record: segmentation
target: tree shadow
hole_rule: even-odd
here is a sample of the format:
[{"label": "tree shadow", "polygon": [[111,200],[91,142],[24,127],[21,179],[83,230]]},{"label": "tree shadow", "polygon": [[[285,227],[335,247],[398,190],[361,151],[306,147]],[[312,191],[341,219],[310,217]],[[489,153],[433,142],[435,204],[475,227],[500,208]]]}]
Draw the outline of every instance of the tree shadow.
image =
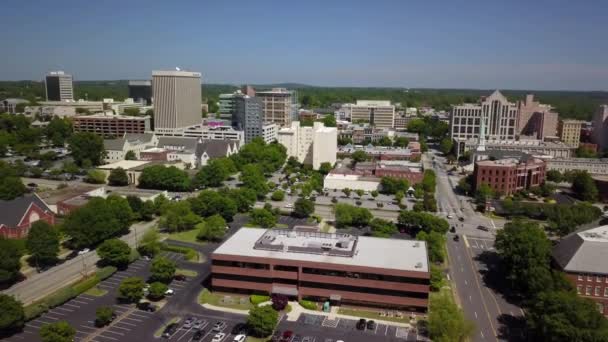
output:
[{"label": "tree shadow", "polygon": [[503,314],[498,317],[498,321],[500,325],[497,332],[499,338],[509,341],[516,342],[522,342],[527,341],[526,334],[526,324],[525,317],[521,316],[515,317],[511,315]]},{"label": "tree shadow", "polygon": [[496,252],[489,251],[485,251],[473,258],[485,267],[485,270],[478,270],[481,276],[483,281],[486,286],[502,296],[506,301],[512,304],[520,306],[521,304],[521,297],[515,292],[508,287],[505,281],[505,273],[501,265],[499,257]]}]

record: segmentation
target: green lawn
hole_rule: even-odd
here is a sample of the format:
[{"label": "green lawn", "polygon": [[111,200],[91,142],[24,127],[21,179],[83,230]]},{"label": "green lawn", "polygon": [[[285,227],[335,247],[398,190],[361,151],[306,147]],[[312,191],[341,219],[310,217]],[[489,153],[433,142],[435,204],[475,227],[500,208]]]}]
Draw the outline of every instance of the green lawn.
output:
[{"label": "green lawn", "polygon": [[204,246],[205,242],[199,241],[196,237],[198,233],[198,230],[194,229],[190,230],[181,232],[165,234],[161,235],[164,236],[168,239],[185,242],[194,243],[199,244]]},{"label": "green lawn", "polygon": [[378,311],[373,311],[363,310],[348,308],[339,308],[338,313],[351,316],[376,320],[382,320],[401,323],[409,323],[409,319],[406,311],[401,313],[405,316],[402,318],[392,317],[380,316]]},{"label": "green lawn", "polygon": [[193,277],[197,276],[198,273],[195,271],[187,269],[177,269],[176,272],[176,274],[180,274],[189,277]]},{"label": "green lawn", "polygon": [[[244,297],[248,300],[243,304],[238,301],[241,297],[230,294],[219,294],[213,293],[206,289],[203,289],[199,296],[199,303],[203,304],[207,303],[216,306],[225,307],[234,309],[245,310],[250,310],[253,306],[248,297]],[[231,296],[233,303],[223,303],[222,300],[226,296]]]},{"label": "green lawn", "polygon": [[103,296],[108,293],[108,291],[103,289],[98,288],[100,287],[95,286],[84,292],[86,294],[92,296],[99,297]]}]

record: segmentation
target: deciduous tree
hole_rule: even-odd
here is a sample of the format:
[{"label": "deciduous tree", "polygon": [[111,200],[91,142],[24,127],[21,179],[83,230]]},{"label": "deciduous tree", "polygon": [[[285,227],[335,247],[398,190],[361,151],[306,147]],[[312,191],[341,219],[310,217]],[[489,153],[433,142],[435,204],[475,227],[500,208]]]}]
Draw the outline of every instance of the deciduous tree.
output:
[{"label": "deciduous tree", "polygon": [[151,274],[150,279],[153,281],[158,281],[166,284],[170,283],[173,278],[175,274],[176,266],[174,262],[164,257],[155,257],[152,262],[150,270]]},{"label": "deciduous tree", "polygon": [[265,337],[270,335],[273,331],[278,322],[278,312],[272,308],[272,306],[267,305],[265,306],[256,306],[249,310],[249,314],[247,320],[247,325],[251,328],[254,335],[260,337]]},{"label": "deciduous tree", "polygon": [[144,286],[145,284],[143,279],[139,277],[131,277],[123,279],[120,284],[118,290],[118,299],[127,302],[133,303],[137,303],[144,295]]},{"label": "deciduous tree", "polygon": [[57,258],[60,248],[60,235],[58,230],[45,221],[37,221],[32,224],[26,240],[26,246],[30,255],[30,257],[34,265],[39,266],[53,265],[57,262]]},{"label": "deciduous tree", "polygon": [[109,265],[120,267],[126,266],[130,262],[131,249],[127,243],[119,239],[114,238],[106,240],[97,248],[97,252],[103,263]]},{"label": "deciduous tree", "polygon": [[70,342],[74,341],[76,330],[66,321],[58,321],[56,322],[43,325],[40,330],[40,335],[42,342]]}]

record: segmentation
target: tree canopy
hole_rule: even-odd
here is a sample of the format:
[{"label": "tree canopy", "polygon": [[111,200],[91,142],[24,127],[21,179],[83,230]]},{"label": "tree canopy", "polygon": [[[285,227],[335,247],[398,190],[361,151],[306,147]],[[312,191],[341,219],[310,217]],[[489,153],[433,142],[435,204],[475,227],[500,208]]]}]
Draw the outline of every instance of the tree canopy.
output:
[{"label": "tree canopy", "polygon": [[598,190],[593,179],[590,174],[585,171],[581,172],[577,172],[573,173],[572,178],[572,190],[577,197],[584,201],[588,201],[592,202],[598,200]]},{"label": "tree canopy", "polygon": [[271,228],[275,226],[277,222],[277,218],[271,211],[264,208],[253,208],[250,214],[251,223],[257,226],[264,228]]},{"label": "tree canopy", "polygon": [[222,216],[216,214],[206,218],[203,222],[198,224],[195,229],[198,229],[197,239],[202,240],[217,242],[222,240],[226,233],[227,224],[225,220]]},{"label": "tree canopy", "polygon": [[164,257],[155,257],[152,261],[150,269],[151,274],[150,278],[152,281],[156,281],[161,282],[166,284],[170,283],[173,278],[175,274],[176,268],[176,264],[172,261]]},{"label": "tree canopy", "polygon": [[57,257],[60,249],[60,235],[57,229],[46,222],[40,220],[33,223],[28,233],[26,244],[31,259],[36,266],[54,265],[57,261]]},{"label": "tree canopy", "polygon": [[80,133],[75,133],[69,137],[68,142],[72,157],[77,165],[82,166],[86,164],[85,161],[94,166],[102,164],[105,154],[103,139],[101,136],[94,133],[84,132],[78,132]]},{"label": "tree canopy", "polygon": [[175,232],[193,229],[202,219],[191,209],[191,201],[178,201],[176,202],[170,202],[164,207],[162,216],[159,223],[159,227],[170,232]]},{"label": "tree canopy", "polygon": [[40,335],[42,342],[73,342],[76,334],[76,330],[66,321],[59,321],[43,325],[40,329]]},{"label": "tree canopy", "polygon": [[428,321],[428,328],[430,337],[433,341],[440,342],[463,342],[468,340],[473,334],[475,330],[474,324],[465,318],[463,312],[453,301],[447,293],[442,293],[438,295],[431,297],[430,310]]},{"label": "tree canopy", "polygon": [[5,294],[0,294],[0,331],[4,332],[8,332],[17,330],[23,326],[25,322],[25,316],[23,307],[22,303],[17,300],[13,297]]},{"label": "tree canopy", "polygon": [[436,216],[429,213],[424,212],[404,211],[406,210],[400,212],[398,219],[398,223],[401,225],[412,228],[424,231],[424,232],[429,233],[433,231],[441,234],[445,234],[449,228],[449,223],[444,219]]},{"label": "tree canopy", "polygon": [[315,210],[315,206],[314,202],[308,199],[302,198],[298,198],[300,199],[296,200],[292,214],[293,216],[301,218],[306,218],[313,214]]},{"label": "tree canopy", "polygon": [[97,248],[97,252],[100,258],[104,264],[110,265],[118,267],[123,267],[127,265],[130,261],[131,249],[127,243],[119,239],[114,238],[106,240]]},{"label": "tree canopy", "polygon": [[256,306],[249,310],[249,314],[247,320],[247,325],[251,328],[254,335],[258,337],[265,337],[270,335],[273,331],[278,322],[278,312],[273,309],[271,305],[267,305],[263,306]]},{"label": "tree canopy", "polygon": [[[238,210],[237,203],[235,202],[235,198],[221,194],[223,193],[210,190],[202,190],[197,197],[189,198],[188,201],[191,205],[192,211],[200,216],[205,217],[211,216],[217,214],[221,215],[226,221],[231,221]],[[250,193],[242,193],[239,191],[227,191],[231,194],[236,194],[239,196],[250,196]],[[242,205],[249,205],[249,198],[237,198],[241,202],[245,201],[248,203],[239,203]]]},{"label": "tree canopy", "polygon": [[118,167],[118,168],[111,170],[111,171],[108,177],[108,184],[112,186],[124,186],[128,185],[129,181],[128,176],[126,172],[123,168]]},{"label": "tree canopy", "polygon": [[143,279],[139,277],[130,277],[122,280],[118,288],[118,299],[125,302],[136,303],[144,296],[144,288],[145,284]]},{"label": "tree canopy", "polygon": [[334,207],[335,218],[336,227],[341,228],[350,226],[355,227],[363,227],[367,225],[373,217],[371,213],[368,209],[356,207],[348,204],[342,203],[337,203]]},{"label": "tree canopy", "polygon": [[167,167],[163,165],[153,165],[143,169],[139,178],[139,188],[175,191],[189,191],[191,187],[191,181],[188,175],[185,171],[181,170],[174,166]]}]

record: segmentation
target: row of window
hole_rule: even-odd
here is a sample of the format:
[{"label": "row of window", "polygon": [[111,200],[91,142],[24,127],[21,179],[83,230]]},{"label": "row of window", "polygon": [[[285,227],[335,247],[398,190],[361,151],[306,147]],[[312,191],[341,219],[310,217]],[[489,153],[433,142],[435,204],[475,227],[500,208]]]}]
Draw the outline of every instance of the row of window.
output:
[{"label": "row of window", "polygon": [[[595,277],[595,282],[603,282],[605,278],[605,282],[608,283],[608,276],[605,277],[598,275],[587,274],[586,276],[586,280],[589,281],[593,281]],[[583,274],[578,274],[578,279],[579,281],[583,281],[585,277],[585,275]]]},{"label": "row of window", "polygon": [[[602,287],[600,286],[595,286],[595,290],[593,286],[587,285],[585,288],[585,295],[590,296],[601,296],[601,291]],[[577,285],[577,293],[582,295],[583,285]],[[608,297],[608,287],[606,287],[605,286],[603,295],[604,297]]]}]

